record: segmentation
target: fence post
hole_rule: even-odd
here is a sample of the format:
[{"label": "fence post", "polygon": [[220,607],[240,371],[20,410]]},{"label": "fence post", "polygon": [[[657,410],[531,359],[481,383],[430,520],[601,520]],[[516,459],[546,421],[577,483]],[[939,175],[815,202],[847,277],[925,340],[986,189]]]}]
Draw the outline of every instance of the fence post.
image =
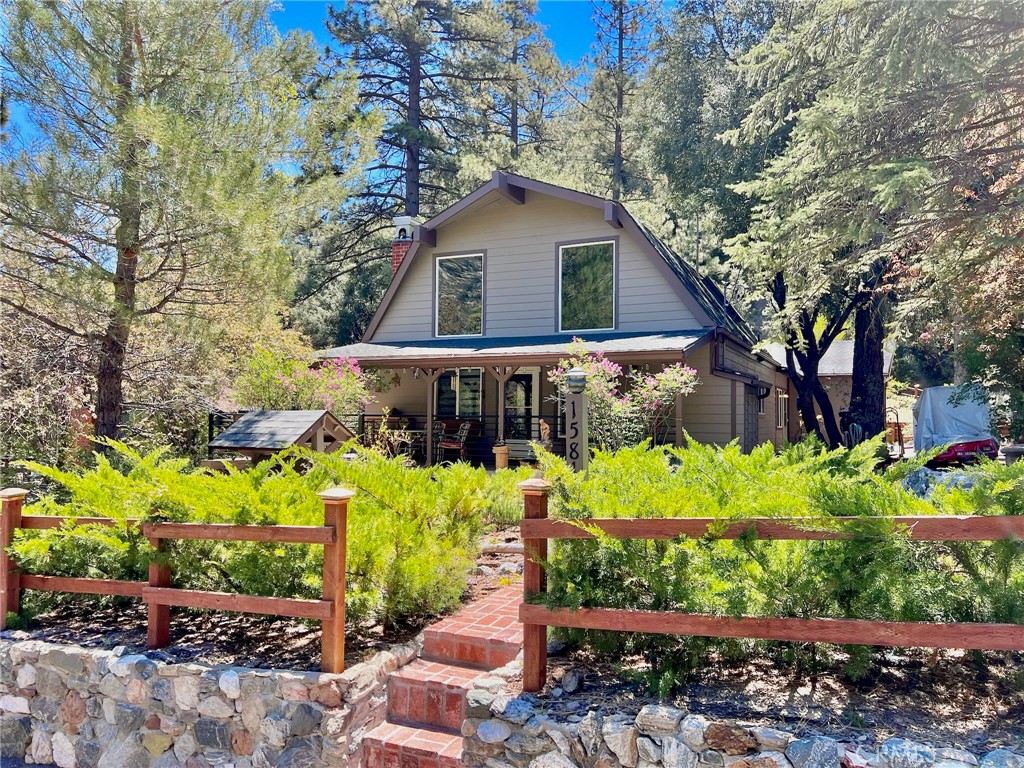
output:
[{"label": "fence post", "polygon": [[0,489],[0,631],[6,628],[8,613],[18,614],[20,610],[20,572],[16,561],[8,554],[7,549],[12,544],[15,530],[20,528],[23,503],[28,491],[18,488]]},{"label": "fence post", "polygon": [[[170,606],[147,602],[147,647],[151,650],[163,647],[169,644],[170,636]],[[148,583],[149,587],[171,587],[171,570],[169,564],[163,564],[151,556],[149,564]],[[151,547],[158,555],[165,551],[164,540],[160,538],[148,538]]]},{"label": "fence post", "polygon": [[[523,623],[523,690],[529,692],[538,691],[543,688],[547,674],[547,625]],[[545,575],[541,561],[547,558],[547,539],[524,539],[524,601],[530,596],[543,592],[545,588]],[[540,478],[533,478],[517,484],[524,497],[524,519],[542,519],[548,517],[548,496],[551,484]]]},{"label": "fence post", "polygon": [[323,576],[323,599],[334,602],[333,618],[322,620],[321,672],[337,673],[344,671],[345,645],[345,601],[346,579],[347,516],[349,500],[355,495],[354,491],[342,488],[333,488],[318,493],[324,504],[324,525],[335,529],[334,542],[324,545]]}]

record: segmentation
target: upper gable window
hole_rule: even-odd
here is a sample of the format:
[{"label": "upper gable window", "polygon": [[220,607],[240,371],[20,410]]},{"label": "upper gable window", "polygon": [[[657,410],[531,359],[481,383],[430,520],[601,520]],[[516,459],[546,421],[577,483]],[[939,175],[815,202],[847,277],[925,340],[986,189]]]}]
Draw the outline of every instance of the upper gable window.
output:
[{"label": "upper gable window", "polygon": [[614,328],[615,264],[615,241],[563,245],[559,247],[559,261],[560,331],[610,330]]},{"label": "upper gable window", "polygon": [[477,336],[483,334],[483,254],[438,257],[435,263],[435,335],[439,337],[446,336]]}]

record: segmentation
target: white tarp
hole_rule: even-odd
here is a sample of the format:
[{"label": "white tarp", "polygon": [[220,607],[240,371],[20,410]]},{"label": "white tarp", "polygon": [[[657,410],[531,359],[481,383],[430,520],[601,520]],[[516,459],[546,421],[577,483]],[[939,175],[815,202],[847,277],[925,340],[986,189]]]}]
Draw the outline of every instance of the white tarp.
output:
[{"label": "white tarp", "polygon": [[913,406],[914,432],[914,448],[919,451],[948,444],[987,439],[992,437],[989,405],[970,398],[969,394],[957,402],[949,403],[950,398],[961,389],[955,386],[925,388]]}]

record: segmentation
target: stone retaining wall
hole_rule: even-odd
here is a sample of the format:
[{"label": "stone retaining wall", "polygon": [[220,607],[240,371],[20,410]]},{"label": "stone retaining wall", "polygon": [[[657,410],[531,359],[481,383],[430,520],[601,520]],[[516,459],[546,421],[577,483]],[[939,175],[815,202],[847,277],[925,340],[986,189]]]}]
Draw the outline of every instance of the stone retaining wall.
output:
[{"label": "stone retaining wall", "polygon": [[588,711],[583,703],[563,694],[556,709],[547,707],[543,699],[527,694],[509,696],[500,669],[491,677],[481,679],[467,697],[467,717],[463,729],[464,743],[463,762],[470,768],[841,768],[1024,768],[1024,756],[999,748],[979,757],[967,751],[893,738],[871,748],[822,735],[802,738],[775,728],[716,721],[669,706],[646,705],[636,714]]},{"label": "stone retaining wall", "polygon": [[339,674],[326,674],[165,663],[139,655],[126,655],[123,649],[98,650],[33,641],[0,641],[0,757],[24,759],[26,763],[56,764],[62,768],[205,768],[212,765],[239,768],[312,768],[323,765],[360,767],[362,737],[385,718],[387,676],[417,656],[417,644],[399,645]]}]

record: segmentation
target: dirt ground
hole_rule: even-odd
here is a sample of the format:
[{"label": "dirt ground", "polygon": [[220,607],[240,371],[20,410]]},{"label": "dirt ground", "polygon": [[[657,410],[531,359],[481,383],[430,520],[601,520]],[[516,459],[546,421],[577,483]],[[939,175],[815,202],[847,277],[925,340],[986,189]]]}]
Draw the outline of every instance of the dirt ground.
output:
[{"label": "dirt ground", "polygon": [[[985,663],[977,663],[965,653],[950,652],[936,656],[928,652],[892,651],[882,655],[877,673],[868,680],[854,683],[845,677],[838,659],[834,669],[819,673],[814,680],[796,670],[764,661],[741,664],[712,664],[682,688],[674,703],[684,709],[711,717],[779,727],[800,734],[825,734],[869,745],[895,735],[945,746],[954,745],[981,754],[998,747],[1024,752],[1024,659],[1021,654],[995,653],[985,655]],[[622,681],[644,665],[637,659],[626,659],[613,666],[584,652],[555,646],[549,665],[551,681],[543,696],[554,710],[591,706],[618,711],[636,710],[655,699],[645,694],[638,684]],[[568,670],[574,670],[582,681],[581,688],[570,697],[558,695],[558,682]]]},{"label": "dirt ground", "polygon": [[[320,625],[318,621],[175,608],[171,610],[170,646],[147,655],[172,663],[195,662],[213,665],[228,664],[259,668],[318,670],[320,658]],[[26,629],[6,632],[7,638],[20,640],[35,639],[108,649],[123,645],[131,652],[146,651],[146,607],[138,601],[127,599],[100,603],[94,597],[69,595],[58,608],[34,617]],[[393,644],[407,641],[439,617],[425,616],[415,623],[386,631],[379,625],[348,626],[346,633],[346,665],[350,666]],[[519,577],[496,572],[502,564],[519,565],[521,554],[485,552],[479,555],[477,570],[469,578],[464,600],[468,602]],[[519,539],[515,528],[484,537],[483,546],[512,544]]]},{"label": "dirt ground", "polygon": [[[1024,753],[1024,655],[1017,653],[987,653],[983,663],[963,652],[893,651],[882,654],[876,672],[868,679],[854,683],[844,676],[839,657],[833,668],[820,672],[814,680],[792,668],[766,661],[741,664],[712,663],[683,688],[675,703],[695,713],[761,724],[773,724],[798,733],[826,733],[868,743],[895,735],[969,749],[978,754],[1000,746]],[[320,623],[243,614],[173,609],[170,647],[149,655],[169,661],[312,670],[319,668]],[[543,697],[552,710],[570,713],[591,706],[623,711],[636,710],[653,700],[631,677],[645,666],[640,659],[625,659],[613,664],[554,642],[550,662],[551,681]],[[97,609],[95,600],[76,600],[53,612],[35,617],[27,629],[4,633],[11,639],[41,639],[110,649],[121,644],[138,653],[145,650],[146,608],[133,600]],[[468,601],[506,584],[519,583],[522,557],[516,528],[488,534],[464,598]],[[408,640],[437,618],[430,616],[415,624],[385,633],[380,626],[348,627],[346,639],[346,663],[354,664],[390,644]],[[570,697],[563,694],[558,683],[569,669],[582,679],[581,688]]]}]

